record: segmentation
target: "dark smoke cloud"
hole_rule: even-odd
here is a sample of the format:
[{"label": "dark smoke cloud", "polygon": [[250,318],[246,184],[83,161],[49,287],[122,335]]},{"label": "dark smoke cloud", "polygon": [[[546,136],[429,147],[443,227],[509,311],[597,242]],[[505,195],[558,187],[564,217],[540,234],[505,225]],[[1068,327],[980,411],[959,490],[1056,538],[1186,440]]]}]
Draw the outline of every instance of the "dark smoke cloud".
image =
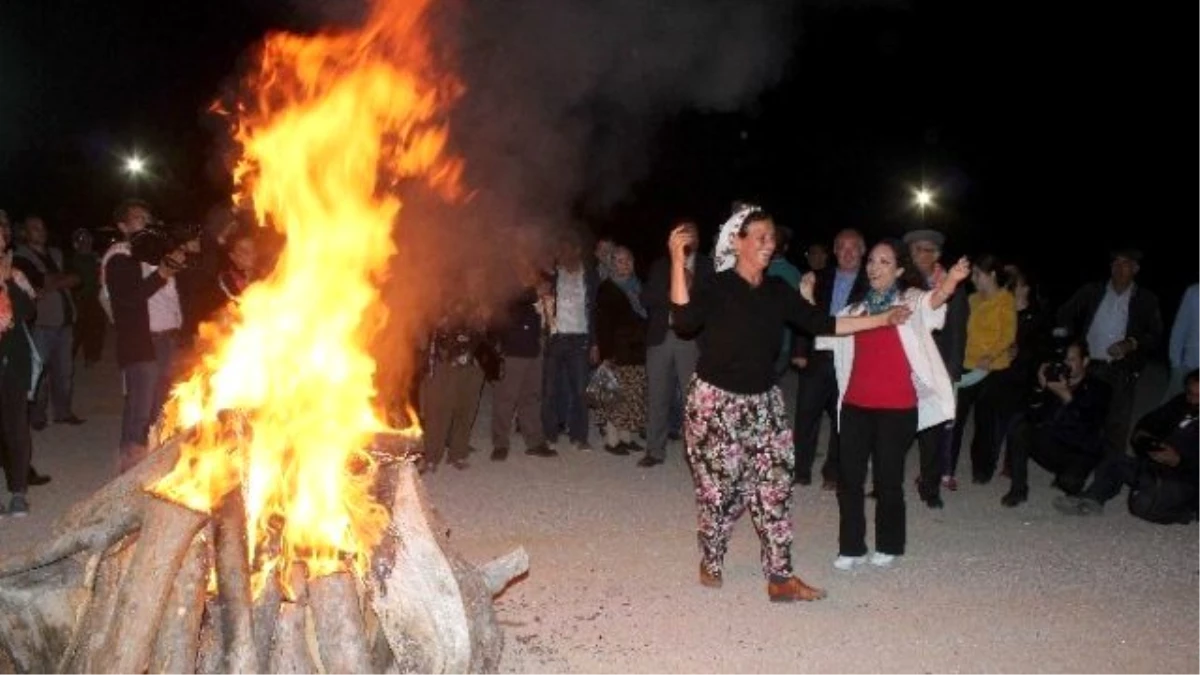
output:
[{"label": "dark smoke cloud", "polygon": [[795,2],[782,0],[466,0],[454,24],[457,68],[468,89],[454,113],[452,132],[468,162],[468,178],[489,214],[558,225],[568,221],[572,203],[581,198],[601,208],[619,199],[648,169],[648,144],[665,118],[689,108],[728,112],[751,103],[782,74],[792,48]]}]

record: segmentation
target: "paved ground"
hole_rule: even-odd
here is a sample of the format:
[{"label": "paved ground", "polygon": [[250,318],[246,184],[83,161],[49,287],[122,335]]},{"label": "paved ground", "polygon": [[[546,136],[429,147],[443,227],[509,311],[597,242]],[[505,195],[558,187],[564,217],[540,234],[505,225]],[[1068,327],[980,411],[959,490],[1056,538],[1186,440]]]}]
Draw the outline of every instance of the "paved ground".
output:
[{"label": "paved ground", "polygon": [[[768,604],[750,521],[739,522],[727,563],[725,588],[715,591],[699,587],[690,478],[675,446],[666,465],[648,471],[601,452],[535,460],[516,452],[505,464],[486,460],[487,393],[475,430],[478,453],[466,471],[445,468],[428,478],[429,490],[452,529],[452,538],[467,557],[480,562],[523,544],[532,557],[532,573],[497,602],[508,640],[502,668],[505,672],[828,672],[840,671],[967,672],[1198,672],[1198,527],[1155,526],[1131,518],[1118,499],[1103,517],[1083,520],[1060,517],[1050,506],[1049,476],[1034,468],[1031,501],[1014,511],[1000,507],[1005,481],[948,494],[946,510],[932,513],[912,497],[909,509],[909,553],[892,569],[838,573],[830,566],[836,551],[837,514],[834,496],[811,487],[796,493],[796,569],[808,581],[829,589],[827,601],[791,606]],[[83,427],[53,427],[36,435],[35,464],[55,481],[32,492],[33,514],[26,519],[0,519],[0,551],[18,550],[36,540],[68,506],[112,476],[121,402],[115,368],[104,364],[78,373],[78,413],[90,420]],[[1146,381],[1147,399],[1162,384]]]}]

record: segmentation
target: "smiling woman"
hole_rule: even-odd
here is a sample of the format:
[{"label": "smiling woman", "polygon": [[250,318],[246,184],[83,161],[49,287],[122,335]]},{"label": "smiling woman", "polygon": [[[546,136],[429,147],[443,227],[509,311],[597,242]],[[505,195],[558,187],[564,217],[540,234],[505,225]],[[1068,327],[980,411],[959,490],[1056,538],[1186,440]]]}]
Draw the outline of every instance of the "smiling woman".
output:
[{"label": "smiling woman", "polygon": [[689,389],[686,411],[687,457],[693,473],[699,515],[700,583],[714,588],[722,584],[722,567],[733,523],[748,508],[760,538],[763,569],[771,602],[809,601],[824,598],[825,592],[806,584],[793,574],[791,555],[792,533],[790,510],[794,457],[790,420],[785,419],[782,395],[774,380],[774,361],[779,352],[785,324],[819,335],[846,334],[904,320],[907,310],[893,310],[863,318],[830,318],[778,278],[763,276],[775,250],[775,226],[770,216],[757,206],[744,204],[723,224],[714,255],[717,273],[711,282],[695,287],[694,297],[687,284],[687,249],[696,247],[695,232],[681,225],[670,234],[672,315],[675,329],[685,333],[703,330],[704,348]]}]

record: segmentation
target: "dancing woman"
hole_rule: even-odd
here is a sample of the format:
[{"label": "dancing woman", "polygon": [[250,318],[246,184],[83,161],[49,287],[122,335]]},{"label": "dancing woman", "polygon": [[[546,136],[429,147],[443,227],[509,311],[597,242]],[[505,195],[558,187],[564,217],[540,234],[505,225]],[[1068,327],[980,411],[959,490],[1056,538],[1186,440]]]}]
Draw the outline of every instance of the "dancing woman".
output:
[{"label": "dancing woman", "polygon": [[859,333],[849,338],[818,338],[817,349],[832,349],[840,392],[839,409],[840,450],[838,496],[840,517],[839,554],[833,566],[845,571],[867,561],[864,507],[864,484],[870,463],[877,501],[875,510],[876,550],[869,561],[876,566],[887,566],[906,551],[906,521],[903,488],[905,455],[917,431],[955,418],[955,397],[952,383],[931,334],[944,323],[946,302],[971,271],[967,258],[961,258],[934,290],[922,291],[900,241],[885,240],[872,248],[866,264],[870,289],[865,300],[843,308],[838,318],[884,316],[903,307],[911,319],[902,325]]},{"label": "dancing woman", "polygon": [[675,328],[689,333],[704,327],[704,344],[689,389],[686,407],[687,454],[694,478],[698,510],[701,584],[718,588],[722,583],[722,564],[734,522],[748,508],[760,540],[762,569],[767,579],[769,600],[779,602],[821,599],[825,591],[807,585],[793,574],[791,557],[792,529],[790,509],[794,455],[790,420],[786,419],[781,393],[774,383],[774,361],[779,352],[785,323],[815,334],[842,334],[904,322],[910,311],[902,307],[872,316],[833,319],[802,299],[796,289],[764,274],[775,248],[775,226],[770,216],[754,205],[741,205],[722,227],[714,255],[716,274],[708,284],[699,284],[690,292],[687,282],[686,258],[696,246],[696,234],[682,226],[670,234],[672,314]]}]

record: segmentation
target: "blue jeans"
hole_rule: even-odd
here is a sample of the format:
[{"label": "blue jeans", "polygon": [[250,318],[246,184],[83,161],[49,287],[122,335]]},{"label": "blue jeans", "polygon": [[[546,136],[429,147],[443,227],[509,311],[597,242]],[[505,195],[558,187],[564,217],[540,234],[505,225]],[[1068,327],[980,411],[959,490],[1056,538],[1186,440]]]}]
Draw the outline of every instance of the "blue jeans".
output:
[{"label": "blue jeans", "polygon": [[547,342],[544,365],[543,380],[544,384],[542,418],[546,439],[551,442],[558,437],[561,425],[567,426],[570,441],[580,444],[588,443],[588,411],[585,399],[585,391],[589,375],[589,348],[588,335],[552,335]]},{"label": "blue jeans", "polygon": [[157,418],[168,394],[171,382],[172,364],[176,348],[177,332],[152,334],[156,360],[133,363],[122,369],[125,386],[125,397],[122,420],[121,443],[121,471],[126,470],[141,460],[146,447],[150,428]]},{"label": "blue jeans", "polygon": [[43,426],[48,420],[47,412],[50,403],[53,407],[54,420],[62,420],[72,417],[73,377],[73,326],[68,324],[63,326],[34,326],[32,333],[34,342],[44,365],[43,375],[39,381],[29,415],[29,422],[36,426]]}]

